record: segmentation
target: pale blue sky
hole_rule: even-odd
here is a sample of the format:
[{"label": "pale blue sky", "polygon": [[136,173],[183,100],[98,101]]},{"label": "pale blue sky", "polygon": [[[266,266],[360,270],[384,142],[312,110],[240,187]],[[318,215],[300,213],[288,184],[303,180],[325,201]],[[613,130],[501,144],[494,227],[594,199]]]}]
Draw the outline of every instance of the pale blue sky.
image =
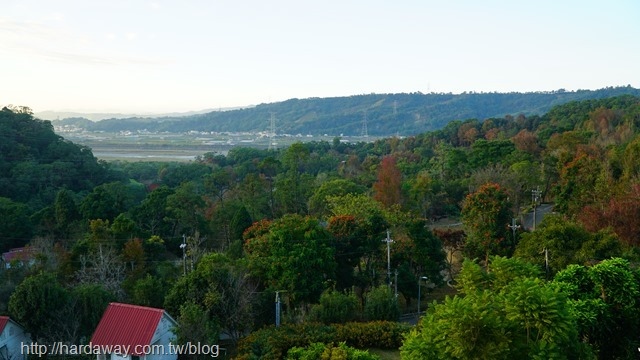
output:
[{"label": "pale blue sky", "polygon": [[543,1],[329,0],[320,1],[284,0],[198,0],[0,0],[0,106],[9,104],[29,106],[35,111],[54,110],[143,112],[185,111],[273,102],[294,98],[344,96],[368,93],[496,91],[521,91],[593,89],[628,84],[640,88],[640,0],[586,1]]}]

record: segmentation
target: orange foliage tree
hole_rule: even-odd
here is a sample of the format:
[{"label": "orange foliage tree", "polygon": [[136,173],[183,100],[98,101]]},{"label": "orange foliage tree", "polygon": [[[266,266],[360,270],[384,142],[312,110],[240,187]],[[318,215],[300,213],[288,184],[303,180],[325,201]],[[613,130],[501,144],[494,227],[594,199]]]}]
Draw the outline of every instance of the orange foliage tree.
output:
[{"label": "orange foliage tree", "polygon": [[401,192],[401,183],[402,177],[399,169],[398,169],[395,157],[391,156],[387,156],[382,159],[378,173],[378,181],[373,185],[374,191],[374,199],[383,204],[384,206],[389,207],[395,204],[400,204],[402,199]]},{"label": "orange foliage tree", "polygon": [[636,246],[640,245],[640,184],[637,183],[630,186],[629,190],[622,194],[617,195],[604,204],[586,206],[579,212],[578,217],[579,221],[584,225],[587,230],[594,232],[604,228],[610,227],[619,236],[623,243],[632,246]]}]

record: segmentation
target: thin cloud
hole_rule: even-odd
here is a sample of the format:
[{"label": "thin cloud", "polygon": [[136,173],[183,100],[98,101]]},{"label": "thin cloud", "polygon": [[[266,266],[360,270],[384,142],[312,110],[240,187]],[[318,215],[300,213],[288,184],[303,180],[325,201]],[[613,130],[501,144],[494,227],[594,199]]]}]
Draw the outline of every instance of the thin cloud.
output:
[{"label": "thin cloud", "polygon": [[[53,27],[35,22],[21,22],[0,18],[0,51],[14,55],[18,54],[71,64],[123,66],[130,65],[167,65],[172,62],[162,59],[124,55],[102,54],[100,50],[96,50],[88,38],[71,33],[57,27]],[[130,41],[138,38],[137,33],[127,33],[124,38]],[[116,40],[115,34],[108,34],[106,38]]]}]

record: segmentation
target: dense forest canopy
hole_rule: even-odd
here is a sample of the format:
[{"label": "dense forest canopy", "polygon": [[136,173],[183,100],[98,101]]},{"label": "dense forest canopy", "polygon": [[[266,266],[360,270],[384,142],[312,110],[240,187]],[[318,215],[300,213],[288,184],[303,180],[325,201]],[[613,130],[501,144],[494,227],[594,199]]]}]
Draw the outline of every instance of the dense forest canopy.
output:
[{"label": "dense forest canopy", "polygon": [[[291,347],[306,344],[277,337],[267,325],[274,322],[273,298],[276,291],[284,293],[285,323],[368,321],[370,325],[351,325],[396,331],[373,321],[396,320],[400,312],[415,308],[427,289],[456,286],[458,295],[432,307],[406,340],[402,353],[405,358],[510,358],[535,354],[541,358],[635,358],[640,326],[640,272],[636,271],[640,255],[640,96],[624,95],[564,103],[539,116],[523,114],[453,121],[438,130],[404,138],[391,137],[368,143],[322,142],[296,143],[288,148],[269,150],[235,147],[226,155],[208,153],[189,163],[105,163],[97,161],[89,149],[70,143],[53,133],[50,122],[34,119],[27,108],[4,108],[0,113],[0,182],[0,236],[2,250],[28,244],[39,251],[32,266],[15,266],[1,273],[0,310],[15,317],[41,340],[89,336],[107,302],[114,300],[168,309],[181,325],[178,340],[217,342],[221,333],[239,344],[240,358],[258,358],[275,349],[269,338]],[[533,200],[554,204],[554,216],[548,215],[537,230],[508,228],[513,217],[520,224],[532,205],[532,188],[541,191]],[[433,227],[446,216],[462,223],[456,230]],[[474,343],[464,333],[465,329],[491,329]],[[474,259],[456,269],[455,253]],[[47,309],[31,299],[46,299]],[[262,328],[260,332],[241,340],[246,333]],[[478,311],[493,313],[479,319]]]},{"label": "dense forest canopy", "polygon": [[413,135],[442,128],[451,120],[501,118],[507,115],[542,115],[554,106],[573,101],[628,95],[640,96],[640,90],[628,86],[591,90],[538,92],[522,93],[465,93],[461,94],[439,93],[429,93],[370,94],[346,97],[293,99],[230,111],[220,111],[181,117],[111,119],[93,122],[80,118],[62,119],[61,124],[72,124],[87,130],[112,132],[145,130],[159,132],[213,131],[218,132],[268,132],[271,115],[276,116],[277,133],[312,135],[326,134],[333,135],[358,136],[363,134],[363,123],[366,117],[368,135],[376,136]]}]

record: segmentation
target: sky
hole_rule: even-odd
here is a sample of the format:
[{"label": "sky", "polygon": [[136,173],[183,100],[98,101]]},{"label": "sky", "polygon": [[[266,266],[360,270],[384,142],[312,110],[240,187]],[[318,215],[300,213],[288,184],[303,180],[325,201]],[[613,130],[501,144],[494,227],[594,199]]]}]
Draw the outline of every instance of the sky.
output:
[{"label": "sky", "polygon": [[579,1],[415,0],[267,0],[0,0],[0,107],[10,104],[29,107],[35,111],[125,112],[148,113],[177,112],[253,105],[297,98],[347,96],[372,93],[491,92],[597,89],[609,86],[640,86],[640,0]]}]

